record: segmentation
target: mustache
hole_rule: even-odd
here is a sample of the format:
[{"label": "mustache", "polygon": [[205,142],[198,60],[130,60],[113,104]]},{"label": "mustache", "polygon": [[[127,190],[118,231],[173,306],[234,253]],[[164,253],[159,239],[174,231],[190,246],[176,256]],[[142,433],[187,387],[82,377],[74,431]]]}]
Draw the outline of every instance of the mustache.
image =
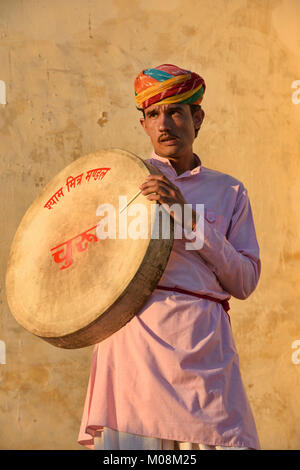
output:
[{"label": "mustache", "polygon": [[169,138],[177,138],[175,139],[179,138],[174,134],[168,133],[169,134],[165,134],[167,133],[160,135],[158,139],[158,142],[160,142]]}]

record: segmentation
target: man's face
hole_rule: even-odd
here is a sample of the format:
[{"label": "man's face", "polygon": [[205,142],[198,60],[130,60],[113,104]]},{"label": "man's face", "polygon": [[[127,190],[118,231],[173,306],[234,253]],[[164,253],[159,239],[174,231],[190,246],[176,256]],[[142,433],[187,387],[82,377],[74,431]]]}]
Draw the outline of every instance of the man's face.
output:
[{"label": "man's face", "polygon": [[188,153],[192,152],[192,147],[195,136],[195,129],[200,127],[202,120],[202,115],[199,110],[192,116],[189,105],[185,104],[164,104],[160,105],[154,104],[145,109],[145,118],[140,119],[141,124],[151,139],[154,150],[156,154],[165,158],[172,157],[178,157],[183,156]]}]

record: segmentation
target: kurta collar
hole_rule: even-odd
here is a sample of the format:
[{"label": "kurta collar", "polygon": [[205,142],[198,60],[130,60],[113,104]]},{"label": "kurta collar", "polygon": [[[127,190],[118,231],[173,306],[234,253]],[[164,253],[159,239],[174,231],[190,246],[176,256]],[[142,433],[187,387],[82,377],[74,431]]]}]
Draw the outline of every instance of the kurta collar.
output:
[{"label": "kurta collar", "polygon": [[177,175],[176,171],[175,170],[170,161],[166,158],[162,157],[158,155],[153,151],[152,154],[152,158],[159,161],[162,165],[164,165],[168,166],[170,170],[174,172],[175,178],[179,178],[191,176],[198,174],[201,170],[202,164],[200,158],[195,153],[193,154],[197,164],[196,167],[191,170],[188,170],[181,174],[182,175]]}]

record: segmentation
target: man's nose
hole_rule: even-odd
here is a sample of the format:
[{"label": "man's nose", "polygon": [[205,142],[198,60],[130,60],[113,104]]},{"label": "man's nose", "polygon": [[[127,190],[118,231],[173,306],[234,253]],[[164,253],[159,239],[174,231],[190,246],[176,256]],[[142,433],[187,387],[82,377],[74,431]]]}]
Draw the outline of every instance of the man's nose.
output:
[{"label": "man's nose", "polygon": [[159,130],[162,132],[170,129],[171,127],[171,121],[170,116],[166,113],[162,112],[159,117]]}]

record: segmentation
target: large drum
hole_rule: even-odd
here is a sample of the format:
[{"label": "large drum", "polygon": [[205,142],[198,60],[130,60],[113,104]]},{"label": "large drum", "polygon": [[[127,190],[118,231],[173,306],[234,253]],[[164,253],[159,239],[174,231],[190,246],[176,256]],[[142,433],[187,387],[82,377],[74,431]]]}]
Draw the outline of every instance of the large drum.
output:
[{"label": "large drum", "polygon": [[25,329],[56,346],[64,348],[80,348],[100,342],[118,330],[137,314],[157,285],[167,264],[173,243],[173,230],[171,226],[170,237],[157,231],[157,217],[161,206],[140,194],[139,187],[150,173],[159,174],[158,170],[131,153],[118,149],[104,150],[79,158],[64,169],[50,181],[25,214],[17,230],[11,247],[6,274],[6,288],[9,307],[15,318]]}]

